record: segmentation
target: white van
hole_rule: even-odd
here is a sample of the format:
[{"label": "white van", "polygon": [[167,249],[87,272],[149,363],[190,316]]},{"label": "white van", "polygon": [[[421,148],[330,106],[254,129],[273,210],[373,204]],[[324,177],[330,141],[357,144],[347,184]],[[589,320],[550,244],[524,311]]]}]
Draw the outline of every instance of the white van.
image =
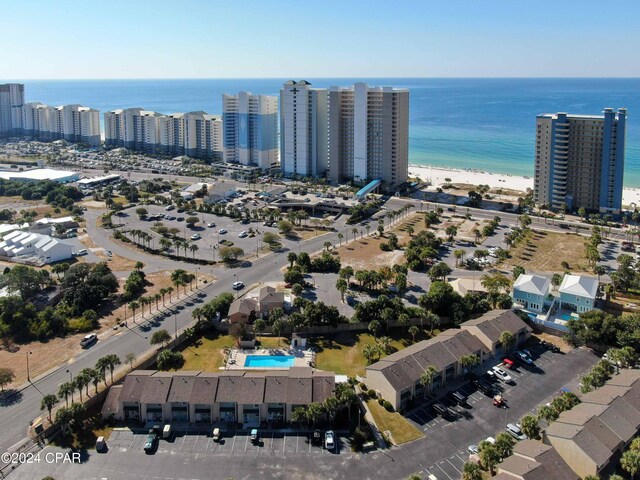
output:
[{"label": "white van", "polygon": [[88,334],[81,340],[80,345],[84,348],[85,348],[89,346],[96,341],[97,341],[97,335],[95,334]]},{"label": "white van", "polygon": [[165,424],[163,428],[162,435],[163,439],[169,439],[171,436],[171,425],[169,424]]}]

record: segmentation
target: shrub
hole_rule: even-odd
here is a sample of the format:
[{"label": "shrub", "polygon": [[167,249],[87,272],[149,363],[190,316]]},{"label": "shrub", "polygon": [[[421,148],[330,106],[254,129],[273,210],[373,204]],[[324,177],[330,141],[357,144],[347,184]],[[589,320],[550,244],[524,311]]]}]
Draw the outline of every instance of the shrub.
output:
[{"label": "shrub", "polygon": [[376,390],[370,389],[367,392],[368,396],[373,399],[378,397],[377,396],[377,395],[375,391]]},{"label": "shrub", "polygon": [[389,244],[385,242],[381,242],[383,243],[380,243],[379,247],[381,250],[386,252],[391,251],[393,250]]},{"label": "shrub", "polygon": [[385,400],[381,398],[378,398],[377,400],[379,405],[384,406],[384,404]]},{"label": "shrub", "polygon": [[74,332],[86,332],[95,329],[94,322],[90,319],[83,317],[73,319],[69,320],[68,327],[69,331]]},{"label": "shrub", "polygon": [[389,412],[393,412],[394,410],[393,406],[389,401],[385,400],[384,399],[383,405],[385,409]]},{"label": "shrub", "polygon": [[359,382],[359,388],[364,392],[366,392],[368,389],[365,383],[361,382],[360,384]]}]

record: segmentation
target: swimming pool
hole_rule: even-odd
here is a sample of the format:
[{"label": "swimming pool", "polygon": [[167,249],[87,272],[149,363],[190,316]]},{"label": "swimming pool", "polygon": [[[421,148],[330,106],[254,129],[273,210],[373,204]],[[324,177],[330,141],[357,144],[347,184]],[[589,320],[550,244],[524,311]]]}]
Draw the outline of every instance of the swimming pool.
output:
[{"label": "swimming pool", "polygon": [[561,314],[557,317],[565,321],[573,320],[577,320],[578,318],[574,316],[572,316],[568,314]]},{"label": "swimming pool", "polygon": [[276,355],[247,355],[245,359],[244,367],[255,368],[289,368],[294,366],[294,356]]}]

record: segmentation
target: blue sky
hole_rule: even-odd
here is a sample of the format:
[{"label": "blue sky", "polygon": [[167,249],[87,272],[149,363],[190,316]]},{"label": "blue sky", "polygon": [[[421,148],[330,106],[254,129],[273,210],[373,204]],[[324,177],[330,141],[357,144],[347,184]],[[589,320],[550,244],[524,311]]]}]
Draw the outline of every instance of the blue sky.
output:
[{"label": "blue sky", "polygon": [[405,77],[640,76],[640,3],[636,0],[538,0],[534,1],[514,0],[365,0],[279,1],[131,0],[85,1],[5,0],[0,4],[0,29],[3,46],[0,50],[0,79],[114,78],[369,77]]}]

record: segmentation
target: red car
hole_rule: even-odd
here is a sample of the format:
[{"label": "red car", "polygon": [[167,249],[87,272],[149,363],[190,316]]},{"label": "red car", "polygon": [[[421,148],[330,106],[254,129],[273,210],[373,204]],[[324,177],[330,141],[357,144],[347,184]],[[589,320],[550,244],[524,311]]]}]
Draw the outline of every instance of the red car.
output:
[{"label": "red car", "polygon": [[504,358],[503,361],[503,367],[508,369],[512,369],[514,366],[514,362],[508,358]]}]

